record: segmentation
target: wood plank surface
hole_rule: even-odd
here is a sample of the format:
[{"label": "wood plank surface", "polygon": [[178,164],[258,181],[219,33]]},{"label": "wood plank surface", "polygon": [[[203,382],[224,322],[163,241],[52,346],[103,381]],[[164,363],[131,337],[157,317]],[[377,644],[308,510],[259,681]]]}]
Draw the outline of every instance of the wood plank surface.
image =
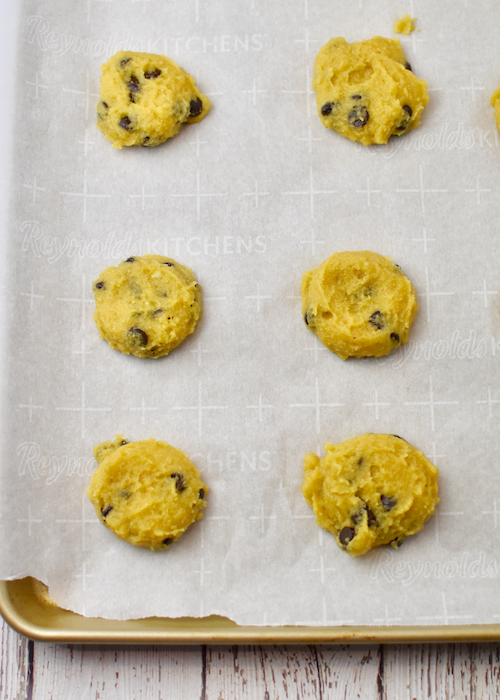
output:
[{"label": "wood plank surface", "polygon": [[158,646],[106,647],[53,644],[27,641],[1,621],[0,700],[339,700],[407,700],[437,698],[441,700],[492,700],[500,697],[500,644],[458,644],[298,646],[211,646],[176,647]]}]

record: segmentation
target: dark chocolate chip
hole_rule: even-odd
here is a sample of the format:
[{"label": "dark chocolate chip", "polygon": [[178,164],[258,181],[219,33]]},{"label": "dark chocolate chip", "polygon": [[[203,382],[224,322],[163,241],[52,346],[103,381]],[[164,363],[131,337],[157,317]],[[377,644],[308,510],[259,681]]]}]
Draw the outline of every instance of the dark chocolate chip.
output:
[{"label": "dark chocolate chip", "polygon": [[410,63],[408,62],[406,62],[405,67],[408,70],[412,72],[412,68]]},{"label": "dark chocolate chip", "polygon": [[128,334],[134,341],[134,343],[142,346],[146,346],[148,342],[148,337],[146,333],[141,329],[135,327],[129,328]]},{"label": "dark chocolate chip", "polygon": [[205,495],[204,489],[200,489],[199,492],[199,499],[204,499]]},{"label": "dark chocolate chip", "polygon": [[400,341],[400,338],[398,334],[394,332],[392,333],[391,333],[390,337],[393,341],[398,342]]},{"label": "dark chocolate chip", "polygon": [[371,315],[369,319],[369,323],[370,323],[380,330],[384,327],[383,316],[381,312],[377,310]]},{"label": "dark chocolate chip", "polygon": [[131,121],[128,116],[124,116],[119,122],[119,126],[126,130],[131,130]]},{"label": "dark chocolate chip", "polygon": [[167,262],[169,261],[165,262],[162,262],[162,264],[164,264],[168,266],[173,266],[175,265],[171,262]]},{"label": "dark chocolate chip", "polygon": [[361,95],[357,94],[356,95],[352,95],[351,98],[354,100],[359,100],[361,99]]},{"label": "dark chocolate chip", "polygon": [[175,486],[177,490],[177,491],[181,492],[186,489],[185,478],[182,474],[178,473],[172,473],[170,477],[176,480]]},{"label": "dark chocolate chip", "polygon": [[96,289],[104,289],[105,287],[105,283],[101,281],[102,282],[97,282],[95,286]]},{"label": "dark chocolate chip", "polygon": [[396,505],[398,500],[394,497],[387,496],[383,495],[380,496],[381,500],[384,510],[389,511],[393,509]]},{"label": "dark chocolate chip", "polygon": [[104,518],[113,510],[113,505],[112,507],[111,505],[101,509],[101,513]]},{"label": "dark chocolate chip", "polygon": [[132,75],[129,82],[126,84],[130,91],[130,93],[136,93],[141,91],[139,90],[141,90],[139,81],[136,76]]},{"label": "dark chocolate chip", "polygon": [[321,115],[326,116],[330,115],[333,109],[335,103],[329,102],[323,105],[321,109]]},{"label": "dark chocolate chip", "polygon": [[143,147],[147,147],[147,145],[150,139],[150,137],[145,137],[145,138],[142,144]]},{"label": "dark chocolate chip", "polygon": [[163,312],[163,310],[164,309],[160,308],[156,310],[152,312],[151,311],[151,316],[155,316]]},{"label": "dark chocolate chip", "polygon": [[128,491],[121,491],[120,494],[121,497],[127,500],[128,499],[131,497],[131,493]]},{"label": "dark chocolate chip", "polygon": [[395,434],[392,435],[397,438],[405,441],[406,443],[406,440],[400,436]]},{"label": "dark chocolate chip", "polygon": [[339,534],[339,539],[342,546],[346,547],[349,542],[354,538],[355,532],[354,528],[348,527],[344,527]]},{"label": "dark chocolate chip", "polygon": [[403,108],[404,111],[411,117],[413,112],[411,107],[408,105],[404,105]]},{"label": "dark chocolate chip", "polygon": [[405,540],[399,540],[401,539],[397,538],[390,542],[390,543],[392,547],[399,549],[402,544],[402,542]]},{"label": "dark chocolate chip", "polygon": [[144,77],[147,79],[157,78],[160,74],[161,76],[161,71],[160,69],[156,69],[152,71],[148,71],[144,73]]},{"label": "dark chocolate chip", "polygon": [[120,66],[122,67],[126,65],[129,61],[130,63],[131,58],[125,58],[127,59],[122,59],[120,62]]},{"label": "dark chocolate chip", "polygon": [[203,108],[203,104],[200,98],[196,97],[196,98],[190,101],[190,111],[189,116],[191,117],[195,117],[202,113]]},{"label": "dark chocolate chip", "polygon": [[122,446],[128,444],[128,441],[124,439],[124,440],[121,441],[120,446]]},{"label": "dark chocolate chip", "polygon": [[360,457],[358,460],[357,465],[360,466],[363,462],[363,457]]},{"label": "dark chocolate chip", "polygon": [[173,539],[173,538],[168,537],[163,540],[163,544],[168,546],[168,545],[172,543]]},{"label": "dark chocolate chip", "polygon": [[130,257],[124,261],[130,263],[135,262],[136,259],[133,257]]},{"label": "dark chocolate chip", "polygon": [[109,109],[109,107],[107,103],[103,101],[102,100],[102,105],[106,108],[104,109]]},{"label": "dark chocolate chip", "polygon": [[307,313],[305,313],[304,318],[305,324],[308,325],[309,325],[308,317]]},{"label": "dark chocolate chip", "polygon": [[356,105],[351,111],[348,115],[347,120],[350,125],[356,128],[360,128],[365,126],[369,119],[369,114],[365,106],[360,105]]},{"label": "dark chocolate chip", "polygon": [[367,515],[367,523],[370,528],[374,526],[376,526],[377,522],[375,515],[373,513],[366,503],[364,507],[365,508]]}]

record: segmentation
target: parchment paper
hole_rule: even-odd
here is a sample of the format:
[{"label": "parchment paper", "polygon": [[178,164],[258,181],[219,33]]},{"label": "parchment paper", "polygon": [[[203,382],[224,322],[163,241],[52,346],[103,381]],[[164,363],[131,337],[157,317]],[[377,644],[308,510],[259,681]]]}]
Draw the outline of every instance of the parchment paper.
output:
[{"label": "parchment paper", "polygon": [[[222,614],[242,624],[421,624],[486,623],[499,621],[500,497],[498,422],[500,414],[499,221],[500,149],[489,96],[500,83],[500,56],[497,33],[500,10],[496,1],[291,0],[285,4],[260,0],[24,1],[17,26],[13,143],[4,299],[3,412],[1,450],[1,579],[33,575],[48,584],[52,597],[61,605],[86,615],[118,618]],[[304,454],[364,432],[394,432],[418,447],[440,468],[440,504],[433,520],[398,551],[384,549],[354,560],[338,549],[331,535],[319,529],[300,492]],[[400,39],[415,73],[427,80],[431,99],[418,129],[381,147],[362,148],[321,127],[311,86],[314,55],[333,35],[354,41],[378,34],[393,37],[393,21],[408,11],[421,31]],[[211,489],[205,516],[167,552],[151,553],[120,541],[99,523],[84,492],[94,467],[92,446],[119,433],[134,441],[152,436],[178,446],[195,462]],[[341,361],[308,332],[302,320],[299,291],[302,274],[336,250],[371,249],[394,258],[415,285],[421,307],[408,345],[383,360]],[[147,252],[169,255],[192,268],[204,291],[204,315],[197,332],[165,359],[150,361],[120,355],[99,338],[93,319],[92,282],[104,267]],[[209,116],[160,148],[114,150],[94,126],[101,63],[120,48],[167,54],[192,74],[214,105]]]}]

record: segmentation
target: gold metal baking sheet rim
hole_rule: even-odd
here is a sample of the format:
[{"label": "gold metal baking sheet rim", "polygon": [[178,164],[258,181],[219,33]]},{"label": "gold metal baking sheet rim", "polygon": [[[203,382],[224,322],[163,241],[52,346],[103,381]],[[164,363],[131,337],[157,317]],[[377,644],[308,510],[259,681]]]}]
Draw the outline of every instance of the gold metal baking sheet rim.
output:
[{"label": "gold metal baking sheet rim", "polygon": [[239,626],[227,618],[216,616],[201,618],[150,618],[121,621],[84,617],[59,607],[49,597],[45,586],[32,577],[10,581],[0,581],[0,612],[8,624],[23,636],[40,641],[88,644],[213,644],[342,644],[452,642],[481,641],[500,641],[500,625],[406,626],[374,627],[365,626],[305,627],[292,626],[268,627]]}]

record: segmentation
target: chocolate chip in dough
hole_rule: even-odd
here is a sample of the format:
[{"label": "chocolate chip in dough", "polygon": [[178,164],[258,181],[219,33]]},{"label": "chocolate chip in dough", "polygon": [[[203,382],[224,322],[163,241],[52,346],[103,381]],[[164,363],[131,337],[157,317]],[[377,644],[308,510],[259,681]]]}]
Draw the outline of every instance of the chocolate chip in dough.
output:
[{"label": "chocolate chip in dough", "polygon": [[131,130],[131,121],[128,116],[123,116],[119,122],[119,126],[124,129],[127,130]]},{"label": "chocolate chip in dough", "polygon": [[384,510],[389,511],[393,509],[396,505],[398,500],[394,497],[389,496],[381,495],[381,500]]},{"label": "chocolate chip in dough", "polygon": [[161,71],[160,69],[156,69],[151,71],[146,71],[143,76],[147,79],[151,79],[156,78],[160,75],[161,75]]},{"label": "chocolate chip in dough", "polygon": [[360,105],[356,105],[351,111],[348,115],[348,123],[352,126],[356,128],[360,128],[365,126],[369,119],[369,115],[368,111],[365,106]]},{"label": "chocolate chip in dough", "polygon": [[129,328],[128,334],[133,343],[142,346],[146,346],[148,342],[148,337],[146,333],[141,329],[135,327]]},{"label": "chocolate chip in dough", "polygon": [[369,319],[369,323],[370,323],[380,330],[384,327],[383,317],[382,313],[378,310],[371,315]]},{"label": "chocolate chip in dough", "polygon": [[101,514],[102,514],[104,518],[113,510],[113,505],[112,507],[111,505],[101,509]]},{"label": "chocolate chip in dough", "polygon": [[355,532],[354,528],[348,527],[344,527],[339,534],[339,539],[342,545],[342,546],[346,547],[349,542],[354,538]]},{"label": "chocolate chip in dough", "polygon": [[179,473],[171,473],[171,478],[175,479],[176,483],[175,484],[176,489],[179,493],[186,489],[185,479],[183,475]]},{"label": "chocolate chip in dough", "polygon": [[191,117],[195,117],[202,113],[203,108],[203,104],[200,98],[196,97],[196,98],[190,101],[190,111],[189,116]]}]

